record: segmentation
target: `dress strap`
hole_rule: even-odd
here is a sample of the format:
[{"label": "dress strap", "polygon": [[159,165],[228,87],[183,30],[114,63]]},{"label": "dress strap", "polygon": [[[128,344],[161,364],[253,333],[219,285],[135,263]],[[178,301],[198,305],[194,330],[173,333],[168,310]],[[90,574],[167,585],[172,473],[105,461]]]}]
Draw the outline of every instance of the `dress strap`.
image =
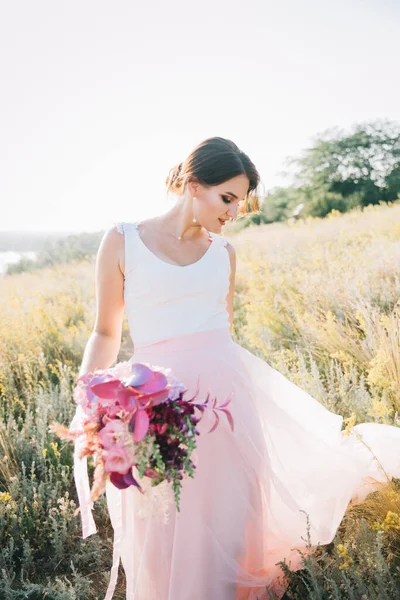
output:
[{"label": "dress strap", "polygon": [[138,222],[114,222],[114,224],[117,228],[117,230],[120,234],[124,235],[125,243],[124,257],[125,261],[125,271],[124,278],[133,270],[135,258],[137,254],[136,239],[138,232]]},{"label": "dress strap", "polygon": [[209,233],[211,237],[214,241],[216,245],[223,246],[225,246],[226,247],[229,242],[229,240],[219,234],[213,233],[214,232],[209,232]]}]

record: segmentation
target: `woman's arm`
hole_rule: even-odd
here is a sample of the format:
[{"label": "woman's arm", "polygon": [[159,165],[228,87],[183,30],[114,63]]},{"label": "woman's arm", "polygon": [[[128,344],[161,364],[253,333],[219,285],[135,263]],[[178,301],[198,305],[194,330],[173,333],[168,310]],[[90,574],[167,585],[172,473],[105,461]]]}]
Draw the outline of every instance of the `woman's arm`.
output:
[{"label": "woman's arm", "polygon": [[124,277],[120,267],[124,253],[124,236],[117,231],[118,227],[114,226],[107,230],[101,241],[96,258],[95,276],[96,288],[96,316],[93,330],[86,345],[80,370],[79,376],[96,369],[106,369],[112,366],[117,358],[121,343],[122,326],[124,307]]},{"label": "woman's arm", "polygon": [[230,329],[231,333],[233,332],[234,310],[234,294],[235,286],[236,264],[236,253],[234,248],[228,241],[227,248],[230,259],[231,270],[230,275],[230,282],[229,291],[226,299],[227,303],[227,308],[229,317]]}]

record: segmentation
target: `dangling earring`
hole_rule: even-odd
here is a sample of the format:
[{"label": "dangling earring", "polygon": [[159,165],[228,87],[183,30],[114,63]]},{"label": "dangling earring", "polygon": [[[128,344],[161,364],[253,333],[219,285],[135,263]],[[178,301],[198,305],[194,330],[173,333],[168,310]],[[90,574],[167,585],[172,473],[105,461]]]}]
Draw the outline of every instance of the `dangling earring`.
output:
[{"label": "dangling earring", "polygon": [[[196,223],[197,221],[196,217],[194,216],[192,221],[194,222],[192,223]],[[195,196],[194,198],[193,196],[193,201],[196,200]]]}]

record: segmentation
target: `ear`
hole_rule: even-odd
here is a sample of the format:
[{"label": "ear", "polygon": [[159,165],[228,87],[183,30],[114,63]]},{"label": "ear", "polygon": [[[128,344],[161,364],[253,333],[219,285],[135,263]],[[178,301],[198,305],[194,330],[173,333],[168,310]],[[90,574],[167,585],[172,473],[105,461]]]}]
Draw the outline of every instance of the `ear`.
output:
[{"label": "ear", "polygon": [[192,180],[188,182],[187,187],[188,192],[191,197],[196,196],[198,192],[199,187],[201,187],[199,182],[195,179],[192,179]]}]

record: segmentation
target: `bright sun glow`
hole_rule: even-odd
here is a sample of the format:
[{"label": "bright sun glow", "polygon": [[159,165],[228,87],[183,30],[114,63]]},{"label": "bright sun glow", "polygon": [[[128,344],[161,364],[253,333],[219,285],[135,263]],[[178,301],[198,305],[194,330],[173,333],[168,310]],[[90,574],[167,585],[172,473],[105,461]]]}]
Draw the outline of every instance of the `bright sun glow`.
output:
[{"label": "bright sun glow", "polygon": [[13,2],[4,7],[0,28],[3,51],[0,55],[2,90],[0,97],[0,150],[3,167],[0,181],[1,215],[0,230],[99,230],[118,220],[144,219],[167,210],[172,203],[166,199],[164,181],[171,167],[183,159],[204,138],[216,135],[232,139],[257,164],[265,189],[291,182],[284,173],[286,157],[296,155],[309,145],[316,134],[334,126],[347,128],[354,123],[381,118],[400,119],[400,99],[397,73],[399,5],[394,3],[379,4],[370,0],[339,0],[334,3],[258,0],[237,4],[223,0],[194,4],[173,0],[168,2],[100,4],[90,0],[83,4],[26,3],[22,12]]}]

